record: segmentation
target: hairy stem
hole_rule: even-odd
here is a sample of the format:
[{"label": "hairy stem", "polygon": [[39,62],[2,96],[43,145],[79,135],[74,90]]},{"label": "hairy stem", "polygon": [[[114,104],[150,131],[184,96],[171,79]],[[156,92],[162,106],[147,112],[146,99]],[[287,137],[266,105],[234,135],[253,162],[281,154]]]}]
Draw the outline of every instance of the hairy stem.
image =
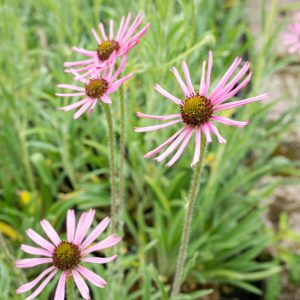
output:
[{"label": "hairy stem", "polygon": [[115,153],[115,146],[114,135],[112,117],[110,107],[108,104],[103,103],[103,109],[105,113],[107,121],[108,133],[108,138],[110,161],[110,170],[111,192],[111,215],[112,233],[116,232],[117,228],[116,224],[117,212],[116,181],[116,174]]},{"label": "hairy stem", "polygon": [[182,278],[186,256],[188,244],[189,243],[191,223],[192,219],[194,206],[195,202],[199,189],[202,166],[203,160],[205,153],[206,143],[206,139],[203,134],[201,137],[201,149],[200,158],[195,168],[191,183],[186,212],[183,226],[181,242],[176,268],[173,284],[171,295],[171,299],[175,300],[180,290]]}]

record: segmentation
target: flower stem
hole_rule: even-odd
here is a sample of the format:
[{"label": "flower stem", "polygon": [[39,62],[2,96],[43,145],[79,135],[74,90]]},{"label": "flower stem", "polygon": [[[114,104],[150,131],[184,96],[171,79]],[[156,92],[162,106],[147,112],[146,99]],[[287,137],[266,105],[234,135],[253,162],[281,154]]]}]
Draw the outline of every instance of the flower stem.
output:
[{"label": "flower stem", "polygon": [[122,84],[120,87],[120,115],[121,113],[120,120],[120,155],[119,176],[119,210],[118,215],[120,218],[120,228],[119,228],[122,232],[122,229],[124,221],[124,200],[125,202],[124,195],[124,168],[125,162],[126,140],[126,106],[124,94],[124,87]]},{"label": "flower stem", "polygon": [[171,295],[171,299],[175,300],[178,295],[181,286],[181,282],[183,273],[186,256],[187,249],[190,236],[190,230],[193,213],[194,204],[199,190],[201,170],[206,148],[206,138],[202,133],[201,138],[201,147],[200,158],[194,169],[194,173],[192,178],[190,190],[188,199],[186,212],[183,226],[181,244],[178,257],[173,285]]},{"label": "flower stem", "polygon": [[116,174],[115,153],[115,146],[114,135],[112,117],[110,107],[108,104],[103,103],[103,109],[105,113],[107,119],[108,131],[108,139],[110,159],[110,168],[111,174],[110,172],[111,190],[111,218],[112,230],[113,234],[117,230],[116,221],[117,206],[116,199]]},{"label": "flower stem", "polygon": [[74,297],[74,282],[72,278],[73,277],[69,277],[67,280],[67,300],[72,300],[76,299]]}]

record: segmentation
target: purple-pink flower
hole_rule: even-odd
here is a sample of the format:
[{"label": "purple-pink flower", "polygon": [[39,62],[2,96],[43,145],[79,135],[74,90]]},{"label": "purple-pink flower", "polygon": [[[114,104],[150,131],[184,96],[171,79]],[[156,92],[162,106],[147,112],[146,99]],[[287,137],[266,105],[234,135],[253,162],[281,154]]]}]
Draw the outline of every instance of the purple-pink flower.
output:
[{"label": "purple-pink flower", "polygon": [[211,74],[213,63],[212,51],[209,51],[207,74],[206,71],[206,61],[203,62],[202,69],[202,74],[198,90],[193,87],[188,68],[186,63],[182,61],[182,68],[185,78],[185,82],[183,81],[176,68],[171,69],[178,82],[184,95],[184,99],[178,98],[168,92],[159,85],[155,85],[155,90],[178,106],[178,113],[170,115],[150,115],[138,112],[137,117],[161,120],[169,122],[158,125],[136,128],[135,132],[143,132],[154,131],[177,124],[182,124],[181,128],[160,146],[146,154],[144,157],[149,158],[159,153],[168,146],[168,148],[154,159],[160,162],[166,158],[178,148],[178,149],[166,166],[170,167],[177,161],[184,151],[195,131],[195,148],[192,166],[196,165],[200,158],[201,136],[201,131],[206,138],[207,144],[212,141],[211,134],[214,134],[218,139],[220,143],[226,143],[226,140],[222,137],[214,123],[216,122],[231,126],[239,127],[243,127],[248,124],[248,121],[236,121],[217,115],[217,112],[245,105],[252,102],[262,100],[266,98],[268,94],[264,94],[241,100],[227,103],[223,103],[230,99],[249,83],[253,72],[249,72],[250,62],[246,62],[237,72],[243,58],[236,58],[214,89],[209,93],[211,82]]},{"label": "purple-pink flower", "polygon": [[68,71],[75,76],[75,80],[79,80],[86,85],[82,87],[74,85],[64,84],[58,84],[57,87],[71,90],[76,92],[62,94],[64,93],[56,93],[57,96],[66,97],[81,96],[85,97],[79,101],[67,106],[59,108],[61,110],[68,111],[80,107],[74,115],[74,119],[79,118],[85,111],[89,109],[89,112],[92,113],[98,101],[110,104],[112,99],[108,96],[115,92],[119,88],[122,83],[134,75],[134,73],[132,72],[125,76],[117,80],[117,78],[122,71],[125,65],[127,60],[127,56],[124,56],[117,70],[113,73],[116,60],[116,56],[114,54],[113,61],[110,65],[103,68],[93,75],[91,79],[82,78],[77,71],[73,69]]},{"label": "purple-pink flower", "polygon": [[55,230],[47,220],[42,220],[40,223],[43,230],[49,239],[49,241],[44,238],[32,229],[28,229],[26,232],[28,236],[38,247],[34,247],[22,244],[20,249],[29,254],[40,256],[36,258],[19,259],[16,263],[17,268],[29,268],[41,265],[48,265],[48,267],[34,280],[19,287],[16,292],[18,294],[26,292],[32,289],[40,283],[36,289],[26,300],[33,299],[38,296],[51,280],[57,275],[59,275],[59,279],[55,294],[54,300],[64,300],[66,280],[72,280],[71,275],[81,295],[85,299],[90,299],[89,289],[84,279],[97,287],[102,288],[106,285],[106,281],[97,274],[82,265],[82,263],[102,264],[110,262],[117,258],[117,254],[110,257],[99,257],[89,256],[93,252],[103,250],[114,246],[120,242],[121,238],[115,235],[111,235],[100,242],[94,243],[99,236],[107,227],[109,223],[109,217],[105,218],[94,228],[90,234],[87,234],[93,222],[95,214],[95,210],[91,209],[87,212],[82,213],[76,227],[76,223],[74,210],[68,210],[66,222],[67,230],[67,236],[65,240],[61,239]]},{"label": "purple-pink flower", "polygon": [[283,42],[287,47],[288,45],[288,52],[291,54],[296,53],[300,54],[300,22],[298,21],[296,21],[288,25],[287,30],[283,35],[282,40],[283,38]]},{"label": "purple-pink flower", "polygon": [[112,56],[113,52],[118,57],[126,55],[129,50],[138,44],[139,40],[148,29],[150,24],[146,24],[143,28],[136,32],[143,19],[142,14],[138,14],[132,24],[130,26],[131,16],[130,12],[127,17],[128,18],[122,17],[119,28],[116,34],[114,32],[114,22],[110,19],[109,34],[105,32],[104,25],[99,22],[99,28],[101,35],[101,39],[95,29],[92,29],[92,33],[98,45],[96,51],[91,51],[81,48],[73,47],[72,50],[84,56],[88,57],[88,59],[75,62],[65,62],[64,67],[80,67],[77,71],[78,73],[85,72],[82,77],[88,76],[94,73],[95,70],[103,68],[111,63]]}]

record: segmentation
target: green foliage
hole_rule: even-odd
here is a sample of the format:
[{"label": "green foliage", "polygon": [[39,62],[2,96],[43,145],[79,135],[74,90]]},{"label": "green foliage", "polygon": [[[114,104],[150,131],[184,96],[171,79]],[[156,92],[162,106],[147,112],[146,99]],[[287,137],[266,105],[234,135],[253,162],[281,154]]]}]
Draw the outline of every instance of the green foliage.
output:
[{"label": "green foliage", "polygon": [[[231,1],[205,0],[158,0],[154,1],[104,0],[87,1],[69,0],[18,1],[6,0],[0,7],[1,66],[0,87],[1,106],[0,117],[0,221],[8,226],[11,239],[3,240],[0,258],[0,287],[5,299],[17,299],[14,292],[17,286],[36,276],[40,268],[20,272],[14,268],[14,259],[24,255],[18,249],[21,240],[30,244],[24,233],[29,226],[39,231],[38,221],[45,216],[60,232],[64,232],[64,220],[67,209],[72,207],[79,211],[93,207],[97,209],[98,220],[109,214],[109,168],[104,115],[99,106],[91,116],[85,116],[74,122],[72,112],[64,113],[55,109],[70,102],[54,96],[56,83],[72,83],[71,77],[63,72],[63,62],[79,58],[69,49],[75,44],[92,50],[95,46],[90,30],[101,20],[106,23],[111,18],[118,22],[120,16],[129,9],[135,13],[140,10],[151,23],[150,29],[137,47],[129,54],[127,71],[135,70],[137,74],[125,87],[128,115],[126,174],[127,209],[124,238],[118,263],[119,275],[113,276],[102,266],[92,266],[94,270],[109,281],[105,289],[91,288],[94,299],[136,299],[151,300],[168,298],[178,252],[185,205],[191,173],[190,163],[193,149],[191,145],[179,162],[171,170],[153,161],[143,159],[143,154],[160,144],[171,133],[167,130],[144,135],[133,132],[133,127],[145,123],[134,116],[136,110],[154,114],[175,113],[174,107],[152,90],[156,82],[180,96],[180,91],[168,69],[172,66],[178,66],[183,59],[187,60],[194,83],[198,84],[201,63],[210,48],[214,51],[213,85],[236,56],[250,56],[255,76],[251,88],[239,97],[266,91],[263,85],[274,72],[283,67],[289,61],[276,59],[276,30],[268,26],[276,16],[275,7],[269,15],[262,14],[262,49],[255,49],[255,39],[250,33],[243,1],[233,1],[232,8],[225,4]],[[293,267],[300,259],[281,248],[276,258],[262,260],[262,254],[270,244],[279,244],[280,237],[267,228],[262,220],[268,206],[268,198],[274,189],[284,181],[279,175],[297,175],[291,160],[273,154],[285,133],[296,124],[293,108],[275,120],[267,120],[265,116],[274,103],[270,101],[265,104],[253,104],[234,113],[237,120],[251,119],[251,124],[243,129],[219,127],[228,142],[223,146],[215,142],[209,146],[204,176],[197,201],[185,274],[184,292],[179,299],[199,299],[209,294],[220,285],[232,285],[255,294],[263,294],[255,283],[271,276],[270,284],[276,285],[281,261],[291,267],[291,277],[298,281],[298,269]],[[118,93],[113,96],[113,116],[115,128],[119,133]],[[53,280],[38,299],[48,299],[56,284]],[[287,238],[296,238],[287,228],[281,228]],[[118,279],[125,269],[126,273],[123,284],[118,284]]]}]

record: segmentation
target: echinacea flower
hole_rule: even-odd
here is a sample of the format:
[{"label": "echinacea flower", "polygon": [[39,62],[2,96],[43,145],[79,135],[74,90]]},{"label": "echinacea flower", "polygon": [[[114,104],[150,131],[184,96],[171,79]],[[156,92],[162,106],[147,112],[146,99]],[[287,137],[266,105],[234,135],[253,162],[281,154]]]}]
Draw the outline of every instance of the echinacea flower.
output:
[{"label": "echinacea flower", "polygon": [[300,22],[298,21],[296,21],[288,25],[287,30],[283,35],[282,40],[283,38],[283,43],[288,46],[288,53],[293,54],[293,53],[297,53],[300,54]]},{"label": "echinacea flower", "polygon": [[124,56],[121,63],[116,71],[113,75],[113,71],[115,64],[116,59],[115,56],[112,64],[102,69],[90,79],[82,78],[76,70],[72,69],[69,72],[75,75],[75,80],[79,80],[86,85],[83,87],[66,84],[58,84],[57,87],[62,88],[69,89],[77,92],[68,93],[66,94],[60,93],[56,93],[56,96],[67,97],[80,96],[85,97],[79,101],[67,106],[59,108],[61,110],[68,111],[76,108],[81,107],[74,115],[74,119],[79,118],[85,111],[89,109],[89,112],[92,113],[98,101],[110,104],[111,102],[109,95],[115,92],[119,88],[122,83],[134,75],[134,73],[132,72],[122,78],[117,80],[117,78],[122,71],[126,63],[127,58],[128,57]]},{"label": "echinacea flower", "polygon": [[[228,103],[223,103],[231,98],[247,85],[253,75],[250,71],[244,80],[238,83],[247,73],[251,64],[247,61],[242,68],[233,76],[238,67],[241,63],[242,59],[237,57],[217,85],[210,94],[208,92],[210,85],[212,66],[213,64],[212,51],[209,52],[207,73],[205,77],[206,61],[203,62],[202,69],[202,74],[200,82],[199,90],[194,90],[186,62],[182,62],[182,69],[185,76],[186,83],[184,83],[176,68],[171,68],[183,92],[185,98],[181,99],[174,96],[157,84],[154,89],[178,106],[179,113],[161,116],[155,115],[150,115],[138,112],[137,117],[162,120],[172,120],[159,125],[135,128],[135,132],[142,132],[155,131],[179,123],[183,125],[180,129],[161,145],[148,153],[143,157],[147,158],[151,157],[162,151],[165,147],[170,146],[161,154],[154,159],[160,162],[172,153],[179,147],[176,153],[166,165],[169,167],[179,159],[190,140],[194,131],[195,133],[195,148],[192,166],[195,166],[200,159],[201,131],[206,138],[207,143],[212,142],[211,133],[217,136],[220,143],[226,143],[226,141],[220,134],[214,123],[215,122],[237,127],[243,127],[248,124],[248,121],[240,122],[216,115],[217,112],[236,107],[242,106],[248,103],[265,99],[268,94],[263,94],[258,96]],[[228,82],[232,76],[234,77]]]},{"label": "echinacea flower", "polygon": [[54,300],[64,300],[66,280],[72,280],[71,275],[81,295],[85,299],[90,299],[89,289],[84,280],[85,279],[95,286],[102,288],[106,285],[106,281],[98,275],[81,264],[83,263],[102,264],[110,262],[117,258],[117,254],[110,257],[99,257],[89,256],[93,252],[103,250],[112,247],[120,242],[121,238],[115,235],[111,235],[100,242],[92,244],[107,227],[109,223],[109,218],[107,217],[100,222],[88,236],[87,234],[93,222],[95,214],[95,210],[91,209],[87,212],[82,213],[76,226],[75,215],[74,210],[68,210],[66,222],[67,230],[67,240],[62,240],[54,229],[47,220],[42,220],[40,223],[43,230],[49,239],[49,241],[30,228],[26,232],[28,236],[38,247],[33,247],[22,243],[21,250],[32,255],[37,255],[42,257],[21,259],[16,262],[17,268],[29,268],[41,265],[48,265],[46,269],[34,280],[19,287],[16,292],[18,294],[23,293],[32,289],[41,282],[38,287],[26,300],[33,299],[38,296],[51,280],[58,274],[59,278]]},{"label": "echinacea flower", "polygon": [[72,50],[80,54],[90,58],[75,62],[65,62],[64,67],[75,67],[82,66],[77,70],[78,73],[86,71],[87,72],[81,76],[85,77],[93,73],[96,69],[103,68],[111,63],[111,57],[114,52],[117,57],[126,55],[128,51],[136,45],[137,45],[140,39],[148,29],[150,25],[149,23],[136,33],[137,30],[143,19],[142,14],[138,14],[132,24],[129,26],[131,18],[131,13],[129,13],[126,19],[122,17],[118,31],[116,35],[114,33],[114,22],[110,19],[109,35],[106,34],[103,23],[99,23],[99,29],[101,33],[101,39],[95,29],[92,29],[92,33],[98,45],[96,51],[91,51],[81,48],[73,47]]}]

